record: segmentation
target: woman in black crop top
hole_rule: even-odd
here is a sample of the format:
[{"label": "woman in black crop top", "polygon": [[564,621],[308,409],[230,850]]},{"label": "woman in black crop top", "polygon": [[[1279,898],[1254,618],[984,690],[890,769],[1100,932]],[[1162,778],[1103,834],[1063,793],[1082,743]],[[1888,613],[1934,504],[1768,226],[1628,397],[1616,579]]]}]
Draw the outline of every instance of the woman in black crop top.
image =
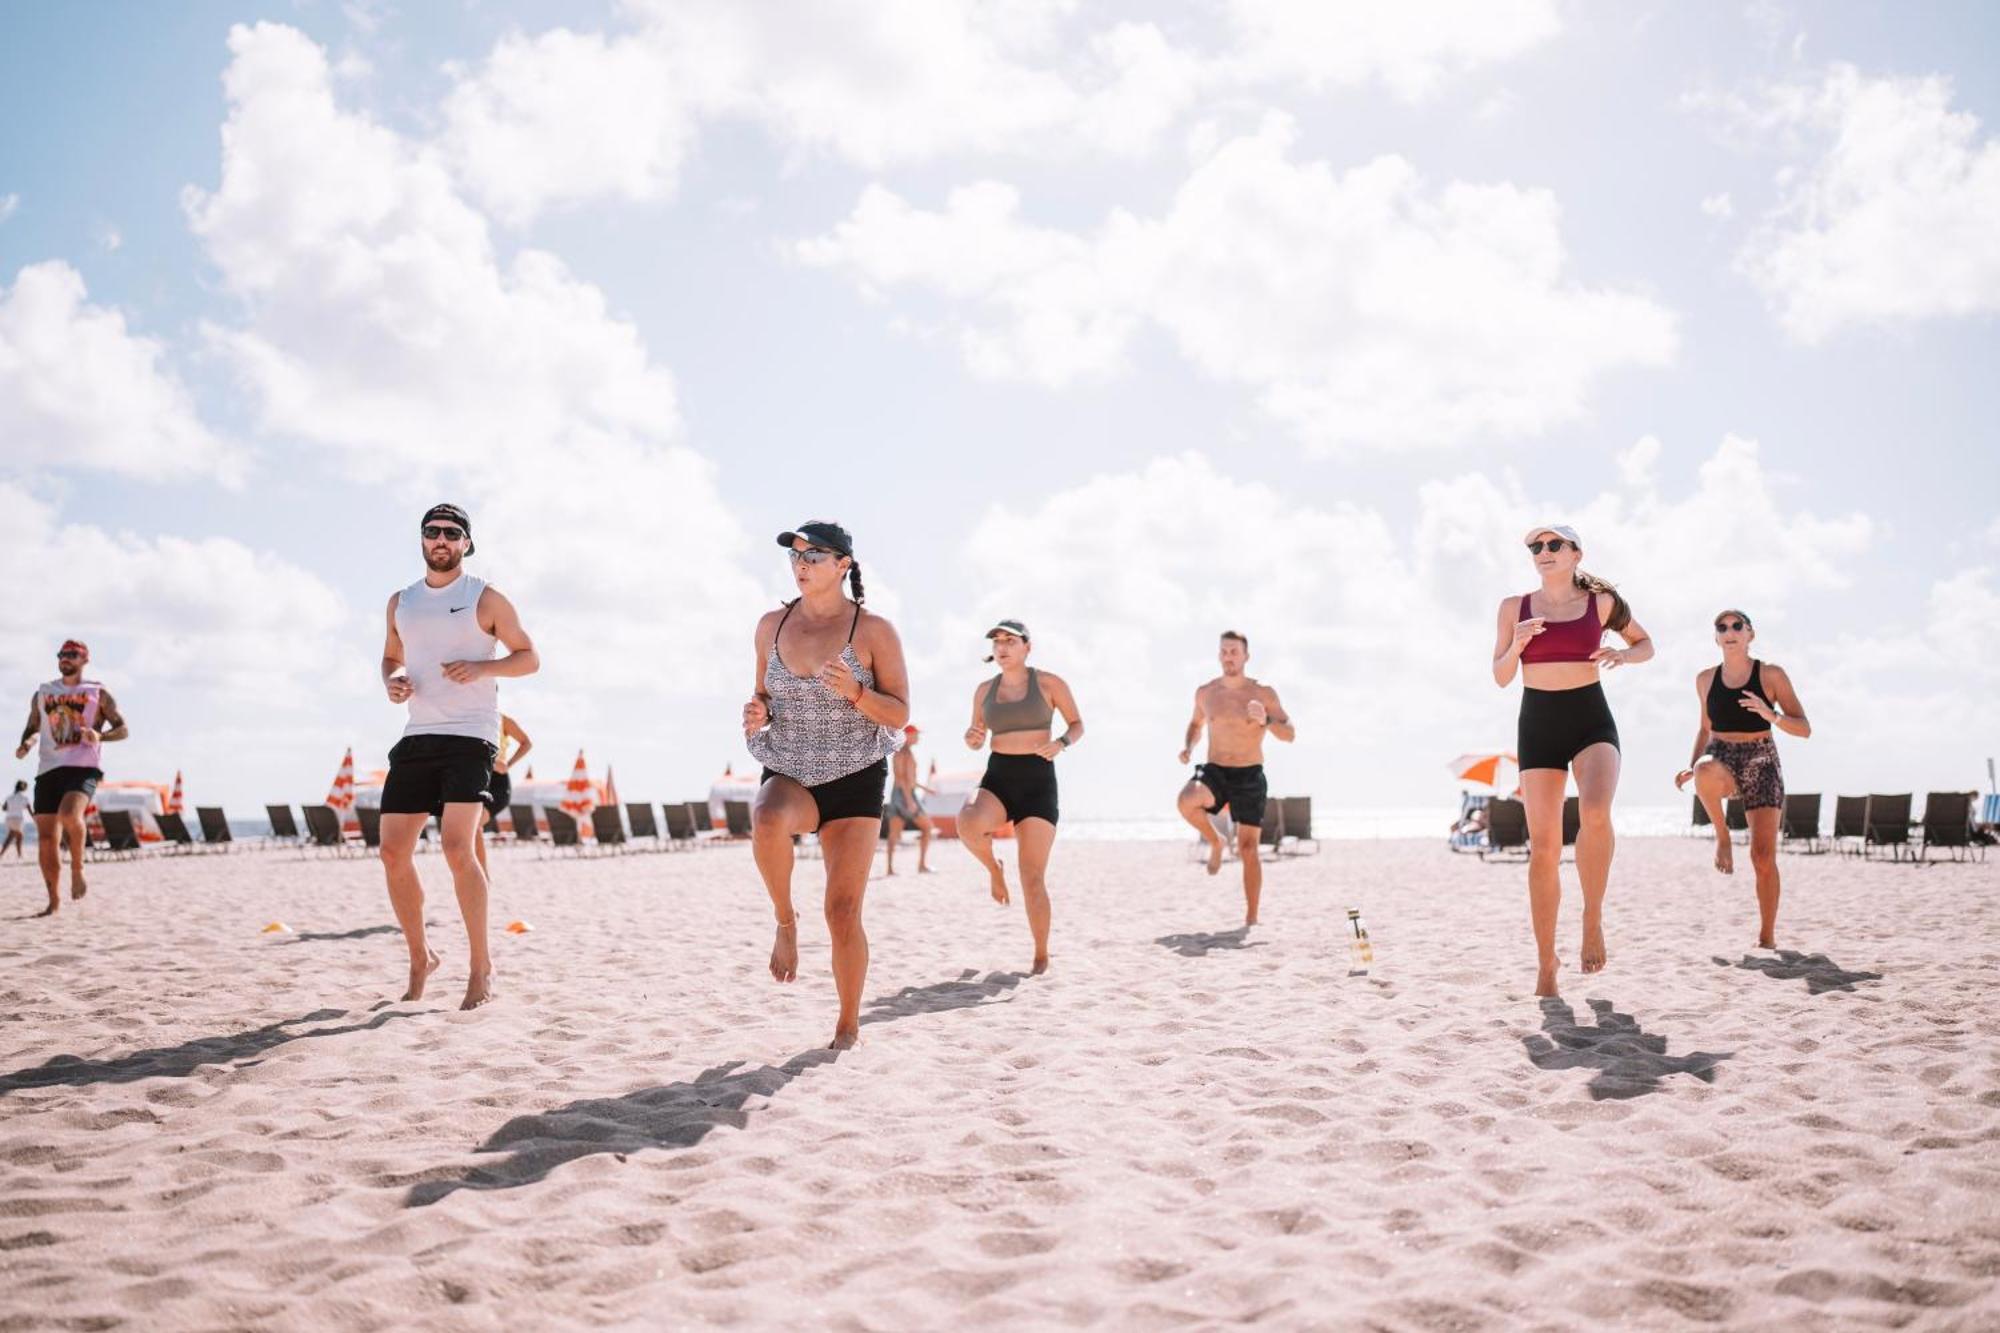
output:
[{"label": "woman in black crop top", "polygon": [[1756,634],[1747,614],[1730,609],[1716,616],[1715,633],[1723,661],[1697,675],[1696,688],[1700,708],[1691,764],[1674,779],[1681,789],[1691,780],[1716,833],[1715,869],[1733,874],[1733,850],[1723,802],[1731,797],[1742,800],[1749,829],[1760,916],[1759,948],[1775,948],[1774,929],[1780,893],[1777,847],[1784,803],[1783,775],[1773,737],[1773,727],[1804,739],[1812,730],[1785,669],[1749,656]]}]

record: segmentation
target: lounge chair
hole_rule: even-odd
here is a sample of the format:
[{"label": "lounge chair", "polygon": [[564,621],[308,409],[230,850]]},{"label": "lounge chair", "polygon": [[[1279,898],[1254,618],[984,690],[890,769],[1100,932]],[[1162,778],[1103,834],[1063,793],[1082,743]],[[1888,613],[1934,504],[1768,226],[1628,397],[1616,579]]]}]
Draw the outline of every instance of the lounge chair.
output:
[{"label": "lounge chair", "polygon": [[1972,815],[1976,792],[1930,792],[1926,797],[1922,827],[1921,859],[1927,863],[1933,846],[1952,850],[1952,860],[1962,860],[1971,852],[1984,859],[1985,846],[1972,837]]},{"label": "lounge chair", "polygon": [[706,799],[684,802],[694,828],[698,847],[714,839],[715,833],[714,817],[710,804]]},{"label": "lounge chair", "polygon": [[288,804],[282,805],[267,805],[266,808],[271,830],[270,840],[295,844],[301,841],[301,833]]},{"label": "lounge chair", "polygon": [[625,807],[631,840],[647,839],[659,847],[661,836],[651,803],[627,803]]},{"label": "lounge chair", "polygon": [[1273,856],[1280,855],[1286,831],[1285,810],[1283,798],[1267,800],[1264,821],[1259,830],[1259,843],[1260,857],[1267,849]]},{"label": "lounge chair", "polygon": [[122,858],[129,858],[140,854],[144,850],[132,815],[129,811],[117,810],[102,810],[99,815],[104,834],[101,852]]},{"label": "lounge chair", "polygon": [[179,852],[192,852],[196,850],[196,845],[182,815],[177,813],[155,815],[155,822],[161,833],[163,840],[172,851]]},{"label": "lounge chair", "polygon": [[1699,796],[1694,796],[1692,803],[1691,823],[1693,831],[1712,828],[1712,821],[1709,816],[1706,808]]},{"label": "lounge chair", "polygon": [[552,846],[558,849],[581,852],[580,828],[573,816],[560,809],[550,808],[546,812]]},{"label": "lounge chair", "polygon": [[667,846],[672,849],[691,850],[695,848],[697,839],[697,828],[688,805],[684,803],[669,803],[662,806],[662,812],[666,825]]},{"label": "lounge chair", "polygon": [[1486,807],[1488,818],[1487,845],[1478,853],[1483,861],[1490,855],[1505,854],[1527,856],[1529,845],[1528,828],[1524,805],[1520,800],[1497,798],[1487,803]]},{"label": "lounge chair", "polygon": [[1733,833],[1747,833],[1748,829],[1746,808],[1740,797],[1730,797],[1725,800],[1725,826]]},{"label": "lounge chair", "polygon": [[1900,859],[1906,854],[1912,854],[1909,844],[1911,794],[1871,795],[1867,798],[1864,855],[1871,848],[1884,847],[1893,859]]},{"label": "lounge chair", "polygon": [[1562,844],[1565,848],[1574,846],[1580,833],[1580,802],[1578,796],[1572,795],[1565,799],[1562,815]]},{"label": "lounge chair", "polygon": [[197,807],[197,815],[205,846],[227,848],[234,840],[223,810],[219,807]]},{"label": "lounge chair", "polygon": [[302,807],[307,829],[307,839],[303,845],[306,849],[331,851],[342,855],[349,849],[339,816],[330,806],[322,804]]},{"label": "lounge chair", "polygon": [[591,812],[591,824],[595,840],[599,848],[620,851],[626,846],[626,834],[620,812],[616,806],[595,806]]},{"label": "lounge chair", "polygon": [[361,806],[357,804],[354,811],[360,827],[361,837],[364,847],[373,850],[379,849],[381,845],[380,826],[381,815],[379,807]]},{"label": "lounge chair", "polygon": [[1781,827],[1781,845],[1788,849],[1814,854],[1828,850],[1820,833],[1821,794],[1788,793],[1785,799]]},{"label": "lounge chair", "polygon": [[509,808],[513,839],[517,843],[537,841],[538,832],[536,807],[530,803],[512,803]]},{"label": "lounge chair", "polygon": [[750,806],[747,801],[737,800],[727,800],[725,804],[725,816],[726,830],[729,837],[739,839],[746,839],[752,837],[752,827]]},{"label": "lounge chair", "polygon": [[1283,840],[1280,850],[1292,854],[1307,854],[1308,846],[1312,855],[1320,851],[1320,844],[1312,833],[1311,796],[1281,797],[1283,828]]},{"label": "lounge chair", "polygon": [[1834,822],[1831,838],[1835,849],[1858,854],[1864,849],[1867,826],[1867,797],[1841,796],[1836,799]]}]

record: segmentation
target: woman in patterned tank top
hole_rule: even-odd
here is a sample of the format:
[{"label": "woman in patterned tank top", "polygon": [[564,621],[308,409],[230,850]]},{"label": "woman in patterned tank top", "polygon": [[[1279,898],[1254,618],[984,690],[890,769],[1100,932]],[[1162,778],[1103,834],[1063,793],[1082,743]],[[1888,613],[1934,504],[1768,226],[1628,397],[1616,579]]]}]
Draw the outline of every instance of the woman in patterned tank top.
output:
[{"label": "woman in patterned tank top", "polygon": [[861,919],[862,900],[878,840],[889,756],[909,715],[907,675],[899,639],[888,621],[863,610],[863,584],[848,532],[833,522],[811,522],[777,536],[778,545],[787,548],[799,598],[763,616],[756,630],[756,683],[742,719],[749,750],[764,766],[763,780],[752,805],[753,853],[777,916],[770,971],[780,983],[796,979],[797,919],[791,896],[795,836],[817,832],[826,870],[824,905],[840,1008],[831,1048],[850,1048],[858,1038],[859,1007],[868,964],[868,946]]}]

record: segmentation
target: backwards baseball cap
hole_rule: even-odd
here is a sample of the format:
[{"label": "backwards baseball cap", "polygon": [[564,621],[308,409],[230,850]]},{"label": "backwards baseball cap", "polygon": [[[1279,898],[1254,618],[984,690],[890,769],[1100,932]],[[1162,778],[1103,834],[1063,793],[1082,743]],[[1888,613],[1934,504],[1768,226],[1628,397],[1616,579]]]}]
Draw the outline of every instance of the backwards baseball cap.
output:
[{"label": "backwards baseball cap", "polygon": [[90,660],[88,646],[83,642],[75,639],[67,639],[59,646],[58,655],[74,651],[86,661]]},{"label": "backwards baseball cap", "polygon": [[844,557],[853,558],[853,544],[851,536],[841,525],[828,521],[813,520],[802,524],[794,531],[781,532],[776,539],[778,546],[791,548],[795,540],[803,539],[810,544],[832,550]]},{"label": "backwards baseball cap", "polygon": [[468,514],[459,506],[449,503],[437,503],[426,511],[420,523],[420,527],[429,525],[440,518],[455,523],[463,529],[468,539],[468,557],[476,551],[476,543],[471,542],[472,528]]},{"label": "backwards baseball cap", "polygon": [[1529,529],[1523,538],[1523,542],[1532,541],[1538,533],[1550,532],[1567,539],[1580,550],[1583,545],[1575,529],[1569,525],[1549,523],[1537,525]]}]

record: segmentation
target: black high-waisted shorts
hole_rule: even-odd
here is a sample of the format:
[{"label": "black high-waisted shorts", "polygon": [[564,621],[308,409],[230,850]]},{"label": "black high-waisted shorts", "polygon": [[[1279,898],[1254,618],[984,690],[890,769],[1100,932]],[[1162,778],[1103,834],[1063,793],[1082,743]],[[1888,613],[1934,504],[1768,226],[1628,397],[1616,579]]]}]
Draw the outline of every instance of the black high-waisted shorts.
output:
[{"label": "black high-waisted shorts", "polygon": [[[880,819],[883,813],[884,796],[888,778],[888,764],[886,758],[855,772],[822,784],[804,787],[816,804],[820,828],[835,820],[854,818]],[[760,784],[784,775],[766,767],[762,772]]]},{"label": "black high-waisted shorts", "polygon": [[1267,804],[1268,782],[1262,765],[1227,766],[1206,762],[1197,766],[1194,778],[1209,790],[1215,803],[1207,809],[1212,814],[1226,807],[1237,825],[1247,827],[1261,827]]},{"label": "black high-waisted shorts", "polygon": [[1517,731],[1517,752],[1520,769],[1566,769],[1582,750],[1600,742],[1619,747],[1619,734],[1600,683],[1574,689],[1555,691],[1524,688]]},{"label": "black high-waisted shorts", "polygon": [[1054,762],[1032,754],[1024,755],[992,754],[980,784],[981,788],[994,794],[1000,801],[1009,820],[1015,823],[1030,817],[1044,819],[1053,825],[1058,822],[1058,786]]}]

